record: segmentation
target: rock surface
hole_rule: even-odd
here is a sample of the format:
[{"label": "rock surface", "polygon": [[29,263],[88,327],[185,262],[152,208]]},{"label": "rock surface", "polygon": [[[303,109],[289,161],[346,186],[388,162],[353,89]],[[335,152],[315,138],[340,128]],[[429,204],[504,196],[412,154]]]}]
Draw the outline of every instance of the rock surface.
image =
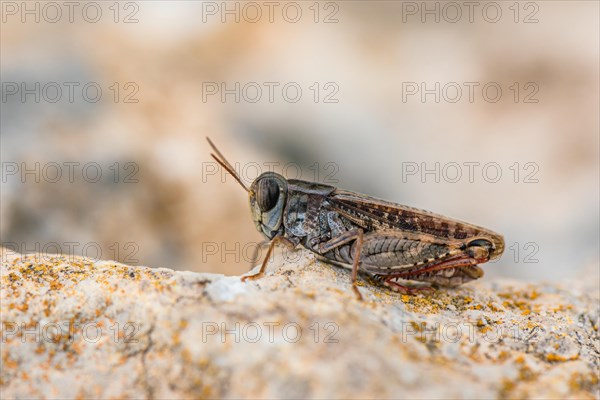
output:
[{"label": "rock surface", "polygon": [[0,376],[1,398],[214,398],[218,397],[291,398],[598,398],[600,360],[598,287],[594,284],[580,287],[528,284],[512,281],[479,281],[454,290],[441,290],[432,295],[403,296],[360,280],[365,302],[358,302],[349,288],[349,271],[317,261],[312,255],[302,251],[295,263],[276,256],[263,280],[243,282],[237,277],[148,268],[66,256],[20,255],[3,251],[1,272],[2,370]]}]

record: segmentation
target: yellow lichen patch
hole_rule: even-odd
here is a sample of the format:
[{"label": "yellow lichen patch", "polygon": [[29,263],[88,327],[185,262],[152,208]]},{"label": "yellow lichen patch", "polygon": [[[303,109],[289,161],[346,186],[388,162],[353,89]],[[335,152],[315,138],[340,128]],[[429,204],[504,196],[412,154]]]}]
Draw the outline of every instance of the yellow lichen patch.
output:
[{"label": "yellow lichen patch", "polygon": [[456,297],[445,292],[439,291],[431,295],[403,295],[399,298],[405,305],[406,303],[408,309],[413,312],[417,312],[423,314],[439,314],[440,312],[448,309],[451,304],[455,306]]},{"label": "yellow lichen patch", "polygon": [[50,282],[50,288],[51,290],[55,290],[57,291],[63,288],[63,285],[57,280],[59,279],[55,279]]},{"label": "yellow lichen patch", "polygon": [[410,321],[410,324],[414,330],[418,332],[422,331],[422,328],[424,328],[425,324],[424,322],[420,323],[420,324],[414,321]]},{"label": "yellow lichen patch", "polygon": [[532,309],[530,302],[524,300],[517,296],[514,298],[508,298],[503,301],[503,307],[510,309],[515,309],[520,310],[522,315],[528,315],[531,313]]},{"label": "yellow lichen patch", "polygon": [[181,352],[181,356],[184,363],[189,364],[192,362],[192,357],[190,352],[187,348],[183,348]]},{"label": "yellow lichen patch", "polygon": [[511,354],[507,351],[501,350],[497,356],[497,361],[504,361],[508,360],[511,356]]},{"label": "yellow lichen patch", "polygon": [[412,332],[406,332],[406,336],[413,336],[414,334],[414,339],[422,343],[427,343],[428,345],[435,346],[435,342],[437,342],[440,340],[439,327],[437,326],[433,327],[429,327],[427,323],[423,321],[419,323],[415,321],[409,321],[410,325],[413,329]]},{"label": "yellow lichen patch", "polygon": [[452,303],[456,308],[459,312],[467,310],[484,310],[497,311],[498,309],[495,305],[493,310],[490,306],[491,302],[481,303],[477,302],[472,296],[452,296]]},{"label": "yellow lichen patch", "polygon": [[74,354],[79,355],[80,355],[82,351],[80,343],[74,342],[70,349]]},{"label": "yellow lichen patch", "polygon": [[492,330],[492,326],[495,325],[499,325],[505,322],[501,319],[494,319],[489,316],[483,316],[477,320],[476,325],[480,330],[484,334],[489,331]]},{"label": "yellow lichen patch", "polygon": [[296,287],[295,289],[294,287],[294,291],[305,298],[312,300],[316,299],[316,293],[313,291],[309,292]]},{"label": "yellow lichen patch", "polygon": [[205,358],[202,358],[191,365],[191,367],[199,371],[198,375],[192,382],[186,382],[186,392],[193,393],[193,397],[202,398],[211,398],[220,397],[219,389],[212,386],[211,383],[215,381],[217,377],[219,377],[221,373],[220,369],[211,363],[209,359]]},{"label": "yellow lichen patch", "polygon": [[562,362],[571,361],[579,359],[579,354],[576,354],[572,356],[568,357],[554,353],[547,353],[545,357],[547,362]]},{"label": "yellow lichen patch", "polygon": [[483,361],[483,356],[480,352],[480,344],[474,344],[476,345],[469,346],[465,351],[468,349],[468,351],[466,354],[471,360],[478,363]]},{"label": "yellow lichen patch", "polygon": [[523,354],[521,354],[517,356],[514,361],[516,362],[514,363],[521,364],[525,363],[525,358]]},{"label": "yellow lichen patch", "polygon": [[510,395],[512,391],[516,389],[516,384],[514,381],[507,378],[503,378],[500,385],[499,396],[497,397],[502,398],[507,398],[514,397]]},{"label": "yellow lichen patch", "polygon": [[484,334],[488,332],[492,329],[490,326],[484,326],[480,328],[480,331]]},{"label": "yellow lichen patch", "polygon": [[2,360],[3,368],[6,370],[16,369],[18,366],[18,364],[14,359],[10,358],[9,354],[6,351],[2,356]]},{"label": "yellow lichen patch", "polygon": [[555,313],[569,311],[573,309],[572,305],[559,304],[555,306],[550,308],[550,311]]},{"label": "yellow lichen patch", "polygon": [[534,322],[530,320],[529,319],[525,325],[525,328],[529,330],[535,329],[535,328],[540,326],[539,323]]},{"label": "yellow lichen patch", "polygon": [[494,303],[493,302],[489,302],[487,305],[488,309],[489,309],[493,312],[502,312],[505,310],[499,307]]},{"label": "yellow lichen patch", "polygon": [[[499,293],[498,296],[503,299],[502,305],[506,308],[520,311],[521,315],[526,316],[533,314],[538,314],[544,311],[553,311],[553,308],[548,308],[547,304],[558,301],[559,295],[554,295],[542,294],[535,288],[528,287],[525,289]],[[567,307],[563,307],[559,305],[553,307],[559,311],[569,310]],[[539,302],[543,297],[545,302]]]},{"label": "yellow lichen patch", "polygon": [[527,365],[523,363],[520,367],[519,370],[519,375],[518,379],[521,381],[531,381],[535,379],[539,374],[534,373],[534,371]]},{"label": "yellow lichen patch", "polygon": [[14,282],[19,280],[21,278],[18,275],[13,272],[10,272],[7,277],[10,282]]},{"label": "yellow lichen patch", "polygon": [[571,376],[569,380],[569,385],[570,389],[574,392],[585,390],[588,391],[592,391],[594,387],[598,385],[599,381],[599,376],[592,372],[585,373],[579,372],[574,372]]},{"label": "yellow lichen patch", "polygon": [[174,346],[177,346],[181,344],[181,340],[180,333],[179,331],[175,331],[172,336],[172,342]]},{"label": "yellow lichen patch", "polygon": [[520,372],[518,379],[503,378],[499,389],[498,398],[505,398],[526,399],[531,397],[528,390],[528,386],[521,383],[524,382],[530,382],[534,380],[534,377],[528,375],[522,376]]},{"label": "yellow lichen patch", "polygon": [[386,301],[390,302],[394,300],[389,300],[390,296],[380,291],[372,291],[371,293],[375,298],[376,299],[370,302],[374,303],[378,303],[382,301]]},{"label": "yellow lichen patch", "polygon": [[342,295],[346,293],[346,292],[341,290],[341,289],[333,287],[330,287],[326,289],[337,294]]}]

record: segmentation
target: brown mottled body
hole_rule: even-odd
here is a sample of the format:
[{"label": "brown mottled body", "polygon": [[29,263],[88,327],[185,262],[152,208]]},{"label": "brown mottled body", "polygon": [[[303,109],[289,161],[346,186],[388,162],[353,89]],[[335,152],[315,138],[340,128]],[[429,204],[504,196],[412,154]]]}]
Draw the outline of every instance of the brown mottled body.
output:
[{"label": "brown mottled body", "polygon": [[[447,218],[427,211],[388,202],[367,196],[305,181],[289,180],[288,194],[293,201],[289,201],[284,212],[284,225],[287,235],[303,246],[329,260],[352,265],[356,251],[356,239],[329,250],[327,244],[331,239],[358,229],[364,231],[363,243],[360,253],[359,268],[373,275],[379,282],[396,284],[399,279],[407,279],[428,282],[441,286],[456,286],[482,276],[483,272],[476,264],[499,258],[505,246],[501,236],[484,228]],[[482,241],[476,251],[469,243],[477,240]],[[406,288],[390,285],[401,290]]]},{"label": "brown mottled body", "polygon": [[260,277],[264,272],[267,261],[274,245],[281,242],[291,248],[300,245],[330,261],[352,265],[352,276],[353,288],[360,298],[360,293],[356,286],[356,279],[359,269],[371,275],[378,281],[393,289],[408,292],[423,289],[404,286],[400,282],[407,280],[426,282],[436,286],[456,286],[483,276],[483,272],[477,265],[500,257],[504,249],[503,236],[487,229],[426,211],[389,202],[327,185],[299,180],[288,180],[278,174],[271,172],[264,173],[247,189],[213,144],[213,148],[222,159],[212,156],[231,173],[249,193],[251,209],[256,227],[271,243],[268,253],[258,274],[243,279]]}]

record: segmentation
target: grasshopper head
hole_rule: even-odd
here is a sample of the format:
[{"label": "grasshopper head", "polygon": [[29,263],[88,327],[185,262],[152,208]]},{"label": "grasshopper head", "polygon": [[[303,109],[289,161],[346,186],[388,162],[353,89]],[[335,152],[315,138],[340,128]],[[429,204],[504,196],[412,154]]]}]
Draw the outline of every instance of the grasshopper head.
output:
[{"label": "grasshopper head", "polygon": [[282,176],[272,172],[265,172],[258,177],[252,184],[248,192],[253,220],[258,230],[268,238],[273,238],[280,229],[287,195],[287,180]]}]

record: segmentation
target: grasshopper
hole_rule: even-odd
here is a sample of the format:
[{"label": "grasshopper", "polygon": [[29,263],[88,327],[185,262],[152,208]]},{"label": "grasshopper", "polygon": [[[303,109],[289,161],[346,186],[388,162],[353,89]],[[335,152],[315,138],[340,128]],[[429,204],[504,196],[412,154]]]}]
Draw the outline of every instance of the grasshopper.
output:
[{"label": "grasshopper", "polygon": [[[256,227],[264,236],[269,247],[258,274],[243,277],[242,280],[260,278],[264,273],[275,244],[283,244],[293,250],[299,245],[334,264],[351,265],[351,277],[352,287],[358,298],[363,299],[357,284],[358,271],[366,273],[376,282],[396,291],[410,294],[439,287],[455,287],[483,276],[483,271],[478,264],[498,259],[504,251],[504,241],[501,235],[485,228],[419,209],[402,205],[319,183],[286,178],[274,172],[265,172],[255,179],[248,189],[231,165],[208,137],[207,139],[214,152],[210,154],[248,192],[252,216]],[[406,285],[405,280],[424,282],[425,286]]]}]

